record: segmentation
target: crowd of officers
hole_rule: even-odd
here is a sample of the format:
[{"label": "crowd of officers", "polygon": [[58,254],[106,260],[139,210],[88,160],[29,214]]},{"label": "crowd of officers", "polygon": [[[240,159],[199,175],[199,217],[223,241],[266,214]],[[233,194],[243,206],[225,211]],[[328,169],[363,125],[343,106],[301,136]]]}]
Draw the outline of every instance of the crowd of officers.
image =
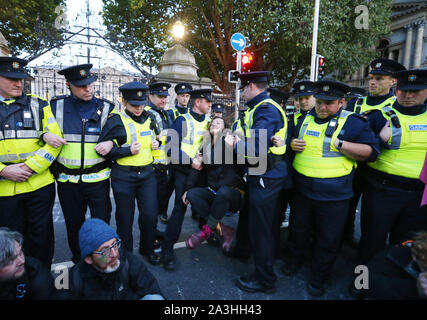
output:
[{"label": "crowd of officers", "polygon": [[[239,220],[233,243],[227,254],[242,258],[252,254],[255,267],[253,273],[239,277],[235,285],[248,292],[274,293],[277,276],[273,267],[279,251],[279,228],[287,207],[291,207],[287,253],[281,270],[288,276],[294,275],[303,263],[308,249],[312,247],[311,268],[306,290],[313,296],[323,295],[342,241],[353,241],[356,206],[362,193],[361,228],[362,233],[359,248],[359,264],[366,264],[389,243],[396,244],[411,238],[414,232],[427,229],[427,206],[420,207],[424,185],[419,179],[427,149],[427,70],[407,70],[397,62],[385,58],[372,61],[369,77],[369,95],[332,79],[315,82],[303,81],[295,83],[291,92],[300,109],[287,114],[285,106],[288,95],[278,90],[268,88],[269,72],[261,71],[238,74],[246,108],[221,141],[241,160],[238,164],[244,186],[237,195],[242,197]],[[165,109],[171,84],[130,82],[120,87],[123,109],[116,108],[111,102],[94,96],[93,83],[97,77],[91,74],[91,64],[73,66],[57,72],[65,77],[71,94],[52,98],[50,102],[31,94],[23,94],[23,79],[27,77],[25,60],[12,57],[0,57],[0,225],[23,233],[25,254],[40,260],[49,269],[52,262],[54,246],[52,213],[55,197],[55,183],[66,225],[69,246],[74,264],[82,259],[77,237],[89,206],[91,217],[110,222],[112,208],[109,194],[112,187],[116,208],[117,233],[127,251],[133,252],[132,228],[136,201],[139,213],[138,222],[140,229],[139,253],[151,264],[174,270],[177,262],[172,247],[178,240],[187,206],[187,180],[193,170],[200,171],[204,166],[200,151],[211,120],[221,116],[224,106],[217,104],[212,108],[212,89],[194,89],[186,83],[176,85],[177,103],[173,108]],[[155,252],[158,218],[167,224],[161,243],[161,256]],[[204,240],[213,233],[221,233],[221,226],[215,229],[205,224],[203,230],[192,235],[193,239]],[[173,191],[175,195],[174,209],[168,218],[168,204]]]}]

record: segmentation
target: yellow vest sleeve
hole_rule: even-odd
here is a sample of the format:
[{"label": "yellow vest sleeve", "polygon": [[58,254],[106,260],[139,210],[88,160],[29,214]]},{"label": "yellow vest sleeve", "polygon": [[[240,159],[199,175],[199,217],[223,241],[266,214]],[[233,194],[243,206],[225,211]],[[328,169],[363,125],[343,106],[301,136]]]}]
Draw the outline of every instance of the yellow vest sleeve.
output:
[{"label": "yellow vest sleeve", "polygon": [[[46,170],[53,162],[60,152],[62,147],[55,148],[47,144],[45,144],[42,148],[38,149],[34,155],[26,160],[25,164],[32,169],[35,173],[40,173]],[[49,104],[43,108],[42,133],[50,132],[60,137],[63,137],[61,131],[57,122],[51,110],[50,104]]]}]

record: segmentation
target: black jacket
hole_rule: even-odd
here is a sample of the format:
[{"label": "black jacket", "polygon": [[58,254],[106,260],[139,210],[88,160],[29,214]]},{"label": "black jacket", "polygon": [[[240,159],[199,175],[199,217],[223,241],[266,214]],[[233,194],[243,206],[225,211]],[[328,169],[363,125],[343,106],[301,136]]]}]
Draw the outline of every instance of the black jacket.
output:
[{"label": "black jacket", "polygon": [[118,270],[112,273],[102,273],[86,263],[82,260],[70,270],[69,298],[79,300],[138,300],[149,294],[158,294],[163,296],[157,281],[147,268],[140,257],[128,252],[124,251],[120,253],[120,266]]},{"label": "black jacket", "polygon": [[[203,154],[203,169],[199,171],[192,168],[187,178],[186,190],[196,187],[209,187],[216,191],[223,186],[227,186],[237,188],[244,191],[245,186],[242,177],[243,170],[236,164],[236,160],[232,150],[227,147],[225,143],[224,136],[211,148],[207,148],[209,154]],[[233,164],[226,164],[226,155],[227,153],[233,156]],[[215,151],[217,148],[221,148],[222,156],[215,160]]]},{"label": "black jacket", "polygon": [[406,245],[398,245],[389,248],[375,256],[367,265],[369,272],[369,296],[371,299],[392,300],[396,300],[419,299],[416,281],[420,271],[417,264],[413,260],[411,254],[410,246]]},{"label": "black jacket", "polygon": [[23,276],[17,279],[5,282],[0,282],[0,300],[49,300],[57,298],[57,292],[54,286],[54,282],[49,270],[44,267],[37,259],[29,257],[25,257],[25,272]]}]

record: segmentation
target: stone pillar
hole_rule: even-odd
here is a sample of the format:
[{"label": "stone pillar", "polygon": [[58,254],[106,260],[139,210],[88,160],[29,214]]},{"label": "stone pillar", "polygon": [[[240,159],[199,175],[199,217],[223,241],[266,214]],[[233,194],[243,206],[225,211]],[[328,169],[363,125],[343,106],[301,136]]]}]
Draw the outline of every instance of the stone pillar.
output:
[{"label": "stone pillar", "polygon": [[411,48],[412,44],[412,40],[413,28],[412,24],[410,24],[405,26],[406,30],[407,29],[406,35],[405,52],[404,57],[404,61],[403,65],[408,69],[410,68]]},{"label": "stone pillar", "polygon": [[9,56],[10,54],[10,50],[9,48],[6,40],[2,34],[1,32],[0,35],[0,56]]},{"label": "stone pillar", "polygon": [[424,29],[425,21],[420,21],[418,24],[416,40],[415,52],[414,63],[414,68],[418,68],[421,66],[421,62],[423,43]]}]

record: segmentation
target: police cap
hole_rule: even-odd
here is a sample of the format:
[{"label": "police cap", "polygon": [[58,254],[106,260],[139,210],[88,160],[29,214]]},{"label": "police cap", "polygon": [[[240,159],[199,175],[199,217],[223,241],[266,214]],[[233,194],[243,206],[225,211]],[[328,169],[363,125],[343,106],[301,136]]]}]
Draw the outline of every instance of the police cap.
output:
[{"label": "police cap", "polygon": [[415,91],[422,90],[427,88],[427,69],[413,69],[407,70],[397,72],[392,75],[397,79],[397,84],[396,89],[400,90],[409,91]]},{"label": "police cap", "polygon": [[214,113],[223,113],[225,108],[225,106],[223,104],[219,103],[213,103],[211,107],[211,112]]},{"label": "police cap", "polygon": [[314,82],[306,80],[302,81],[299,81],[294,84],[292,89],[292,93],[295,98],[297,98],[301,96],[309,96],[314,95],[315,91],[315,86]]},{"label": "police cap", "polygon": [[169,92],[168,91],[171,86],[172,85],[168,83],[164,83],[158,82],[160,83],[153,83],[149,85],[149,90],[150,94],[155,94],[161,96],[169,96]]},{"label": "police cap", "polygon": [[397,62],[393,60],[384,58],[380,58],[372,61],[370,65],[371,69],[370,74],[385,75],[393,76],[392,75],[393,73],[398,71],[407,70],[404,66]]},{"label": "police cap", "polygon": [[338,100],[344,98],[349,91],[350,93],[350,87],[344,83],[338,81],[332,80],[327,80],[319,81],[315,83],[315,92],[314,96],[316,99],[327,100]]},{"label": "police cap", "polygon": [[145,105],[147,101],[147,98],[148,86],[140,82],[134,81],[135,82],[130,82],[123,85],[119,87],[124,99],[129,103],[133,105]]},{"label": "police cap", "polygon": [[191,99],[202,98],[203,98],[211,102],[212,100],[212,89],[196,89],[198,90],[194,90],[190,91],[190,95]]},{"label": "police cap", "polygon": [[355,98],[362,98],[366,96],[367,94],[367,93],[366,89],[358,87],[352,87],[351,86],[350,91],[345,97],[346,98],[350,98],[348,99]]},{"label": "police cap", "polygon": [[240,89],[242,89],[247,85],[251,83],[268,83],[268,77],[270,73],[269,71],[253,71],[255,72],[242,73],[238,74],[238,78],[240,79]]},{"label": "police cap", "polygon": [[190,84],[186,83],[180,83],[176,85],[174,89],[176,93],[177,94],[181,94],[188,93],[192,90],[192,86]]},{"label": "police cap", "polygon": [[288,99],[290,95],[290,93],[274,88],[268,88],[267,90],[269,93],[271,99],[280,104],[285,104]]},{"label": "police cap", "polygon": [[28,77],[28,75],[25,68],[23,68],[27,65],[28,61],[23,59],[21,59],[14,57],[0,57],[0,76],[13,79],[23,79]]},{"label": "police cap", "polygon": [[92,83],[96,81],[97,80],[97,76],[95,75],[91,75],[90,70],[91,69],[93,65],[91,64],[83,64],[79,65],[73,66],[58,71],[58,74],[63,75],[64,75],[67,81],[73,85],[78,86],[84,86]]}]

